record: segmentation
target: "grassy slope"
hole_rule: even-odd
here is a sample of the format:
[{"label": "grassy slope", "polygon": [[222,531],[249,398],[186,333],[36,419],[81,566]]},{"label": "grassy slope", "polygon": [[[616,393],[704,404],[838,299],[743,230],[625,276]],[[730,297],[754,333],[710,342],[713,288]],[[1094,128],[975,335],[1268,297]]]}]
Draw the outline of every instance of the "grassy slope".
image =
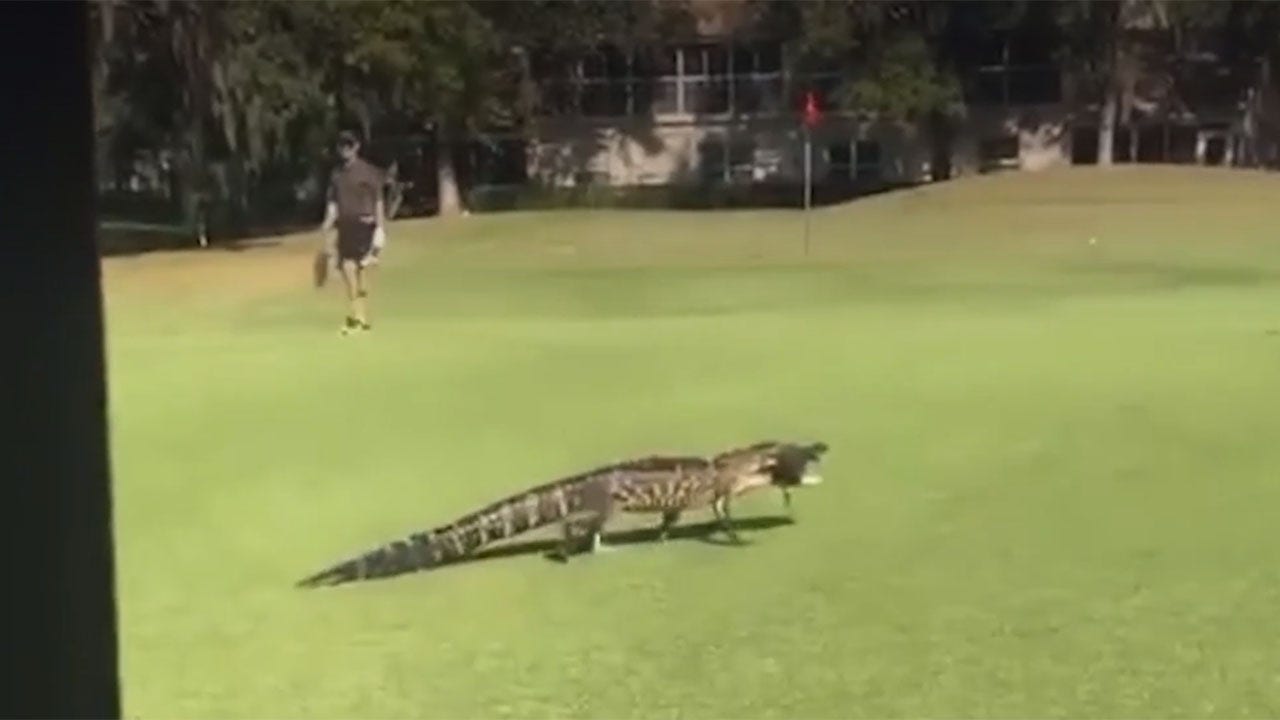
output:
[{"label": "grassy slope", "polygon": [[[338,295],[307,288],[306,246],[147,256],[106,262],[126,707],[130,715],[182,717],[394,717],[1275,716],[1280,697],[1269,625],[1280,597],[1280,551],[1275,541],[1280,375],[1280,240],[1274,219],[1280,180],[1248,174],[1127,169],[1115,172],[983,178],[821,211],[814,219],[813,255],[803,259],[795,213],[544,213],[401,224],[378,292],[375,336],[337,339]],[[443,520],[510,491],[593,463],[656,449],[709,450],[766,436],[821,438],[832,444],[826,484],[797,499],[798,524],[753,532],[748,549],[684,540],[562,566],[524,555],[328,591],[295,592],[291,581],[350,552]],[[776,496],[746,502],[742,516],[777,514]]]}]

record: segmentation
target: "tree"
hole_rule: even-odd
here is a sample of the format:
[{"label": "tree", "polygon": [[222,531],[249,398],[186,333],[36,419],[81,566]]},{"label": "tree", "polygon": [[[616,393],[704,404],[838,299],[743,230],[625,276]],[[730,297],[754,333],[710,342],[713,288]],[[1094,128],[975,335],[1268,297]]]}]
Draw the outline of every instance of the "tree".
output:
[{"label": "tree", "polygon": [[1128,125],[1135,110],[1152,110],[1186,104],[1203,88],[1185,72],[1194,52],[1213,51],[1216,67],[1236,71],[1229,78],[1215,81],[1220,92],[1238,92],[1243,100],[1254,73],[1280,37],[1280,8],[1277,4],[1237,0],[1070,0],[1060,3],[1058,19],[1067,32],[1061,59],[1078,76],[1086,95],[1100,98],[1099,165],[1113,164],[1116,125]]},{"label": "tree", "polygon": [[891,122],[916,123],[935,113],[956,114],[962,101],[959,78],[953,69],[940,61],[938,40],[950,13],[949,3],[909,2],[872,3],[855,0],[821,0],[803,3],[776,3],[772,10],[794,37],[788,44],[789,71],[795,76],[826,72],[837,77],[828,99],[837,107]]},{"label": "tree", "polygon": [[112,0],[90,5],[90,13],[98,31],[92,35],[96,138],[100,182],[110,181],[114,168],[132,159],[136,150],[162,151],[173,148],[181,149],[175,162],[181,178],[177,190],[185,221],[193,220],[204,163],[203,125],[204,87],[198,80],[199,67],[208,47],[208,34],[202,31],[204,7],[188,7],[166,2],[119,2]]},{"label": "tree", "polygon": [[1245,91],[1244,141],[1241,150],[1247,163],[1275,167],[1280,166],[1280,3],[1234,0],[1218,10],[1223,14],[1221,44],[1225,52],[1225,62],[1240,70],[1246,70],[1250,85]]},{"label": "tree", "polygon": [[965,88],[974,48],[1023,22],[1035,3],[956,0],[949,2],[860,2],[856,0],[821,0],[795,4],[784,0],[771,4],[769,20],[788,38],[789,72],[798,79],[814,73],[834,74],[836,81],[827,88],[833,105],[868,118],[915,127],[927,127],[933,144],[932,174],[937,179],[949,177],[956,121],[967,112]]},{"label": "tree", "polygon": [[247,221],[249,193],[265,172],[276,166],[296,166],[295,158],[318,154],[318,148],[301,141],[300,122],[320,120],[327,111],[322,90],[322,70],[309,64],[294,32],[297,22],[293,4],[232,3],[223,8],[219,23],[225,38],[221,50],[210,62],[212,93],[209,112],[218,132],[225,169],[225,184],[234,218],[241,226]]},{"label": "tree", "polygon": [[114,139],[114,132],[119,124],[121,92],[112,88],[112,66],[119,62],[120,45],[115,42],[118,20],[122,14],[115,0],[102,0],[101,2],[90,4],[88,9],[90,25],[95,30],[90,37],[91,55],[94,59],[92,83],[95,111],[94,115],[96,158],[99,185],[111,172],[110,154]]},{"label": "tree", "polygon": [[1074,73],[1084,96],[1100,97],[1098,164],[1106,167],[1114,163],[1114,141],[1117,124],[1128,125],[1136,105],[1160,102],[1155,98],[1142,98],[1139,94],[1140,82],[1172,93],[1177,83],[1175,69],[1169,63],[1181,35],[1188,30],[1210,26],[1221,21],[1226,2],[1168,2],[1164,0],[1069,0],[1060,4],[1058,20],[1067,31],[1060,58]]},{"label": "tree", "polygon": [[469,2],[394,2],[360,3],[332,2],[309,4],[303,10],[313,62],[326,69],[324,84],[338,111],[353,118],[360,125],[367,142],[372,140],[380,124],[388,123],[433,133],[436,137],[439,214],[454,215],[462,209],[454,163],[454,152],[458,139],[501,116],[506,106],[501,100],[511,77],[498,36],[488,19]]},{"label": "tree", "polygon": [[178,158],[182,215],[185,224],[194,225],[201,220],[202,209],[208,190],[207,123],[211,113],[213,97],[213,68],[217,55],[224,47],[224,28],[222,22],[224,3],[219,0],[156,0],[155,8],[158,12],[149,15],[148,30],[167,40],[178,83],[180,101],[177,111],[181,151]]}]

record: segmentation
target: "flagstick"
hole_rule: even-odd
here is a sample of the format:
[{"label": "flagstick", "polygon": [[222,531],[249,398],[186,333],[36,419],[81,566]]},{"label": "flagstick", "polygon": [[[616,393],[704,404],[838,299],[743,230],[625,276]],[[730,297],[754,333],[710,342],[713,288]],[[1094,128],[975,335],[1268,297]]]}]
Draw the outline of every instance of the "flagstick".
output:
[{"label": "flagstick", "polygon": [[809,252],[810,222],[811,190],[811,176],[812,172],[811,151],[811,131],[806,124],[805,133],[804,182],[804,232],[803,236],[804,248],[804,254],[807,258]]},{"label": "flagstick", "polygon": [[818,122],[821,115],[815,94],[811,89],[806,95],[803,113],[804,135],[804,251],[805,256],[809,256],[810,232],[810,214],[812,190],[812,129]]}]

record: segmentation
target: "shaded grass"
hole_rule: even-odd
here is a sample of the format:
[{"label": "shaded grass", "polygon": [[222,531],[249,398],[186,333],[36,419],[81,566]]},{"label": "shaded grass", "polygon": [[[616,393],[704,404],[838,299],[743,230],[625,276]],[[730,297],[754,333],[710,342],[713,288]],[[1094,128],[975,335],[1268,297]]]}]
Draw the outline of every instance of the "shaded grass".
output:
[{"label": "shaded grass", "polygon": [[[246,253],[143,256],[106,262],[125,700],[129,715],[192,717],[754,717],[985,716],[1268,717],[1280,712],[1280,683],[1268,630],[1280,593],[1276,524],[1280,345],[1280,256],[1273,223],[1274,177],[1160,170],[989,178],[877,198],[815,216],[812,256],[802,257],[795,213],[525,213],[398,225],[376,295],[377,331],[355,341],[337,339],[338,294],[306,287],[307,246],[293,241]],[[620,457],[663,450],[701,452],[772,436],[828,441],[827,484],[796,494],[796,524],[773,527],[781,502],[771,494],[744,501],[737,514],[758,523],[742,549],[701,542],[632,543],[616,554],[558,565],[525,551],[388,580],[299,593],[291,582],[348,554],[453,517],[516,489]]]}]

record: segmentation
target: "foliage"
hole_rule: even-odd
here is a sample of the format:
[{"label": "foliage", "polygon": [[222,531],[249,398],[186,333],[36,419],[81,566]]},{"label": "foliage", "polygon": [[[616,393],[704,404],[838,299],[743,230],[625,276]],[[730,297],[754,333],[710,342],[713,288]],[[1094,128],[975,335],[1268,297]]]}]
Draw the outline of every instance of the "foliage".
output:
[{"label": "foliage", "polygon": [[325,99],[321,92],[320,71],[309,64],[303,50],[290,30],[287,5],[278,6],[249,3],[232,3],[226,11],[228,41],[225,52],[213,63],[211,70],[215,93],[212,114],[220,123],[226,147],[232,154],[241,156],[250,168],[258,170],[270,160],[287,160],[294,147],[294,123],[323,113]]},{"label": "foliage", "polygon": [[190,220],[201,193],[246,209],[263,182],[277,183],[274,194],[284,199],[321,179],[334,132],[342,125],[358,127],[367,137],[434,136],[443,152],[496,130],[537,129],[532,122],[546,110],[538,74],[568,77],[581,52],[607,45],[627,50],[692,39],[696,18],[723,11],[741,19],[743,35],[783,41],[786,66],[802,84],[810,77],[836,107],[899,123],[942,122],[965,111],[964,92],[975,50],[1003,29],[1052,25],[1045,37],[1059,63],[1075,72],[1086,97],[1110,92],[1130,106],[1137,75],[1162,73],[1173,78],[1173,70],[1126,47],[1122,15],[1131,12],[1152,12],[1169,31],[1177,48],[1189,47],[1211,34],[1235,63],[1246,64],[1280,46],[1280,4],[1240,1],[1094,0],[1002,1],[850,0],[743,0],[727,3],[710,0],[486,0],[268,3],[219,0],[105,0],[91,4],[99,161],[104,181],[142,150],[165,157],[172,192]]},{"label": "foliage", "polygon": [[959,78],[939,69],[924,38],[914,32],[895,35],[876,47],[863,64],[848,75],[846,81],[835,93],[840,107],[869,110],[890,120],[911,121],[933,112],[956,115],[961,101]]},{"label": "foliage", "polygon": [[911,123],[927,118],[950,117],[963,113],[964,55],[994,30],[1012,26],[1024,15],[1024,2],[864,2],[857,0],[821,0],[797,4],[792,19],[794,38],[791,42],[792,72],[830,73],[839,78],[831,94],[837,107],[896,122]]}]

